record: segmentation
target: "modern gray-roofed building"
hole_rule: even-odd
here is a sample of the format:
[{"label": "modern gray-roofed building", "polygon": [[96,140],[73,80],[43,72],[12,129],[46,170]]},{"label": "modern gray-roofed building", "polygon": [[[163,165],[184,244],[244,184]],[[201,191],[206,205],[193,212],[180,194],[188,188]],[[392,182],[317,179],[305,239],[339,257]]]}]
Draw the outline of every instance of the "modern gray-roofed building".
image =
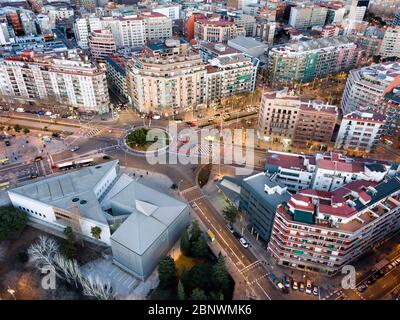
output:
[{"label": "modern gray-roofed building", "polygon": [[[80,170],[61,175],[51,177],[43,180],[7,191],[14,207],[28,214],[29,218],[39,223],[46,224],[59,229],[63,229],[67,226],[75,227],[84,236],[92,238],[91,229],[96,226],[101,228],[101,236],[100,241],[110,245],[110,231],[108,223],[99,201],[101,199],[118,176],[119,172],[118,160],[114,160],[103,164],[84,168]],[[79,225],[75,222],[79,221]]]},{"label": "modern gray-roofed building", "polygon": [[62,232],[67,226],[71,226],[76,234],[82,235],[85,240],[97,241],[92,234],[92,227],[99,227],[101,232],[99,241],[111,246],[114,258],[114,263],[144,281],[153,271],[162,255],[166,254],[173,245],[190,222],[188,205],[172,197],[138,182],[126,174],[120,174],[118,159],[60,175],[55,176],[7,191],[14,207],[26,213],[31,220]]},{"label": "modern gray-roofed building", "polygon": [[138,277],[145,280],[153,271],[162,255],[166,254],[171,247],[179,238],[183,230],[188,226],[190,221],[189,214],[189,208],[186,204],[167,195],[150,188],[138,182],[134,181],[128,185],[111,199],[111,208],[114,215],[125,215],[129,214],[129,216],[111,236],[111,245],[113,253],[114,263]]},{"label": "modern gray-roofed building", "polygon": [[248,55],[253,57],[258,58],[264,54],[265,54],[268,49],[268,45],[259,41],[255,40],[254,38],[250,37],[248,37],[240,36],[235,38],[227,41],[229,46],[238,50]]},{"label": "modern gray-roofed building", "polygon": [[276,208],[281,204],[288,201],[291,197],[291,194],[287,191],[287,187],[282,183],[273,181],[274,177],[269,177],[263,172],[244,179],[241,186],[239,209],[249,215],[251,223],[255,230],[259,235],[261,239],[268,242],[271,235],[271,231],[275,216]]}]

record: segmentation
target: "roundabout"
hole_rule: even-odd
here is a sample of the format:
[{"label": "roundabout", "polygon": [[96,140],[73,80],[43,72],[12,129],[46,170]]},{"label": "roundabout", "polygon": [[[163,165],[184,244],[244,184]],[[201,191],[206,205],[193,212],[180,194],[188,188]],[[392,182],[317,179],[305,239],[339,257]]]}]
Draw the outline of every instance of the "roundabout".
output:
[{"label": "roundabout", "polygon": [[172,139],[171,135],[167,132],[165,128],[159,127],[146,127],[138,127],[128,132],[124,138],[124,143],[129,150],[138,153],[144,154],[158,152],[167,150]]}]

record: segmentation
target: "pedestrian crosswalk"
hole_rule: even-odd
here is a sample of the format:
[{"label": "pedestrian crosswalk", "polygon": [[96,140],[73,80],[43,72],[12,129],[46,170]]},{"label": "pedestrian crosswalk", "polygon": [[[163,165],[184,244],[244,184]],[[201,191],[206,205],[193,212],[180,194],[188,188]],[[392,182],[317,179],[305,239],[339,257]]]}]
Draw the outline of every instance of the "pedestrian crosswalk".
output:
[{"label": "pedestrian crosswalk", "polygon": [[84,135],[87,137],[92,137],[97,135],[103,130],[96,127],[92,127],[94,128],[89,128],[88,131],[86,131]]}]

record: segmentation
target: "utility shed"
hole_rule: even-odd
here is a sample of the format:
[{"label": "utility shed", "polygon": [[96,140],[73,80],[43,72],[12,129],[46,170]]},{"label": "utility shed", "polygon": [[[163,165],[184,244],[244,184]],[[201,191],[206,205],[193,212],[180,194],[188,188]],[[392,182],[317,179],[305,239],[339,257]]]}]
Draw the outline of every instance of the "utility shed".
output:
[{"label": "utility shed", "polygon": [[190,221],[188,205],[170,196],[153,189],[134,180],[111,199],[111,208],[114,214],[120,215],[129,214],[129,216],[111,236],[111,244],[113,255],[114,263],[143,280],[145,280],[153,271],[157,265],[159,260],[162,255],[166,254],[169,250],[179,238],[183,230],[188,226]]}]

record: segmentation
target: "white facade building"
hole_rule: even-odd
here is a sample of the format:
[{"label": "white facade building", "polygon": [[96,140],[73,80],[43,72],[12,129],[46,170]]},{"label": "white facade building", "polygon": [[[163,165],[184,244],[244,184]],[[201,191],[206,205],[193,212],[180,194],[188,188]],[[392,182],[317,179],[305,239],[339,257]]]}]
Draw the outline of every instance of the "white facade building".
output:
[{"label": "white facade building", "polygon": [[314,5],[309,5],[307,6],[300,6],[292,7],[290,13],[289,21],[289,25],[296,28],[302,29],[309,28],[315,26],[324,26],[327,14],[327,8],[322,7]]},{"label": "white facade building", "polygon": [[0,60],[0,93],[11,98],[32,101],[39,99],[55,99],[61,103],[75,107],[82,111],[89,112],[105,113],[109,111],[109,99],[107,83],[105,73],[99,66],[89,61],[88,57],[76,50],[70,50],[65,53],[37,54],[31,52],[21,55],[6,57]]},{"label": "white facade building", "polygon": [[383,38],[379,53],[382,57],[400,57],[400,26],[395,26],[397,27],[390,27],[386,29],[385,34]]},{"label": "white facade building", "polygon": [[341,103],[344,112],[351,112],[356,110],[361,107],[373,107],[376,111],[380,111],[381,100],[385,93],[391,91],[391,88],[395,87],[400,84],[400,65],[395,62],[389,62],[368,66],[363,68],[350,71],[347,80]]},{"label": "white facade building", "polygon": [[340,127],[336,141],[336,147],[341,149],[345,148],[349,148],[361,150],[369,152],[374,151],[382,132],[382,127],[385,123],[386,117],[380,114],[367,112],[355,111],[348,114],[344,115]]}]

